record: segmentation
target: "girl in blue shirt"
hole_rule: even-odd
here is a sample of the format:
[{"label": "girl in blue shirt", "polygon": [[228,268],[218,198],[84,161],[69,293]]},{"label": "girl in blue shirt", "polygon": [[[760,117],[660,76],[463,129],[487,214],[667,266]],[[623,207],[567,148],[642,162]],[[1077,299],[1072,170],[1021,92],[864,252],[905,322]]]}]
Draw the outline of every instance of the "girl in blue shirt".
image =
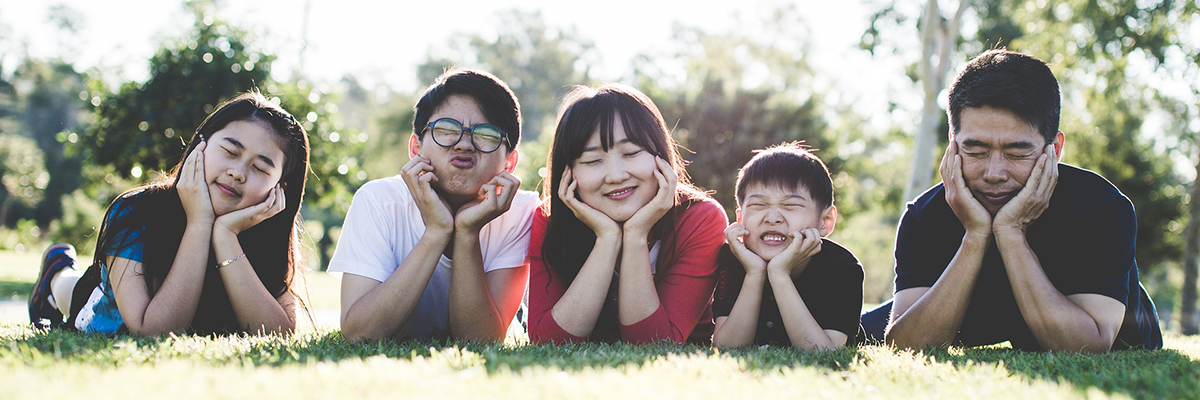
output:
[{"label": "girl in blue shirt", "polygon": [[296,225],[308,167],[309,148],[306,133],[295,118],[257,92],[250,92],[226,101],[204,120],[186,147],[180,163],[163,179],[122,193],[110,204],[101,228],[92,265],[82,274],[75,269],[75,253],[69,245],[53,245],[44,254],[42,271],[30,297],[30,318],[35,325],[109,334],[123,332],[147,335],[166,333],[289,332],[295,329],[297,299],[291,287],[298,262],[296,251]]}]

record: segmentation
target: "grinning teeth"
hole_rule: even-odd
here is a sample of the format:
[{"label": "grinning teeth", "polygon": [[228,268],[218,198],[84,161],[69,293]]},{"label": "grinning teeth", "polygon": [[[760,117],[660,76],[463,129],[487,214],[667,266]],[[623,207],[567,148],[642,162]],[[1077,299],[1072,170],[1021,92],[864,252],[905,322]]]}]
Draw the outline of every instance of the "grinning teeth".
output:
[{"label": "grinning teeth", "polygon": [[765,241],[783,241],[787,238],[781,235],[772,234],[768,234],[761,237]]},{"label": "grinning teeth", "polygon": [[626,193],[631,190],[633,189],[631,188],[627,188],[629,189],[626,189],[611,193],[608,194],[608,196],[617,196]]}]

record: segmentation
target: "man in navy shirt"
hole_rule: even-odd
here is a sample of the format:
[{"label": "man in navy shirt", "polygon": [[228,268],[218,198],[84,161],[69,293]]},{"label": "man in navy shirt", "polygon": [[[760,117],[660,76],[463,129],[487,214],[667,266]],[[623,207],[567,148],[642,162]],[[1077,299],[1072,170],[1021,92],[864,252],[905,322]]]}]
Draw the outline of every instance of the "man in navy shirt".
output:
[{"label": "man in navy shirt", "polygon": [[1077,352],[1099,352],[1128,348],[1161,348],[1162,340],[1154,307],[1138,280],[1135,252],[1136,218],[1132,204],[1117,188],[1096,173],[1058,162],[1066,139],[1058,129],[1060,97],[1057,81],[1045,63],[1026,54],[994,49],[972,59],[953,84],[949,94],[950,141],[940,166],[942,181],[909,204],[898,229],[896,244],[896,291],[894,301],[862,316],[867,337],[877,337],[890,308],[884,340],[901,348],[928,348],[952,344],[974,346],[1007,341],[1017,349]]}]

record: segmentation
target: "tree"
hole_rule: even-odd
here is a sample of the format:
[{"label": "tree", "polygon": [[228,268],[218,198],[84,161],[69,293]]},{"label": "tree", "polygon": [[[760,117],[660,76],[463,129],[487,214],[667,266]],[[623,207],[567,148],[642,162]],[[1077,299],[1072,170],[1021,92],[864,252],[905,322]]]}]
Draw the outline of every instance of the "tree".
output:
[{"label": "tree", "polygon": [[41,153],[31,139],[11,134],[1,134],[0,139],[0,183],[0,187],[3,191],[0,203],[0,225],[7,225],[8,211],[15,204],[20,204],[27,207],[37,204],[43,197],[43,192],[49,179],[49,174],[45,171]]}]

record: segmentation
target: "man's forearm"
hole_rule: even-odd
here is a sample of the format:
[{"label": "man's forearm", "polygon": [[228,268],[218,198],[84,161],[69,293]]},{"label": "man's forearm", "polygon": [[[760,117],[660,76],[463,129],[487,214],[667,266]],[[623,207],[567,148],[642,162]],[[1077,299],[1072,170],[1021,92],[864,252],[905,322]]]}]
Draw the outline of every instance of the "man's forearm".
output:
[{"label": "man's forearm", "polygon": [[978,276],[990,237],[986,235],[967,233],[964,237],[958,252],[936,282],[916,299],[906,298],[899,293],[894,304],[893,317],[885,334],[885,340],[899,347],[910,348],[925,348],[949,345],[957,335],[969,304],[970,298]]}]

